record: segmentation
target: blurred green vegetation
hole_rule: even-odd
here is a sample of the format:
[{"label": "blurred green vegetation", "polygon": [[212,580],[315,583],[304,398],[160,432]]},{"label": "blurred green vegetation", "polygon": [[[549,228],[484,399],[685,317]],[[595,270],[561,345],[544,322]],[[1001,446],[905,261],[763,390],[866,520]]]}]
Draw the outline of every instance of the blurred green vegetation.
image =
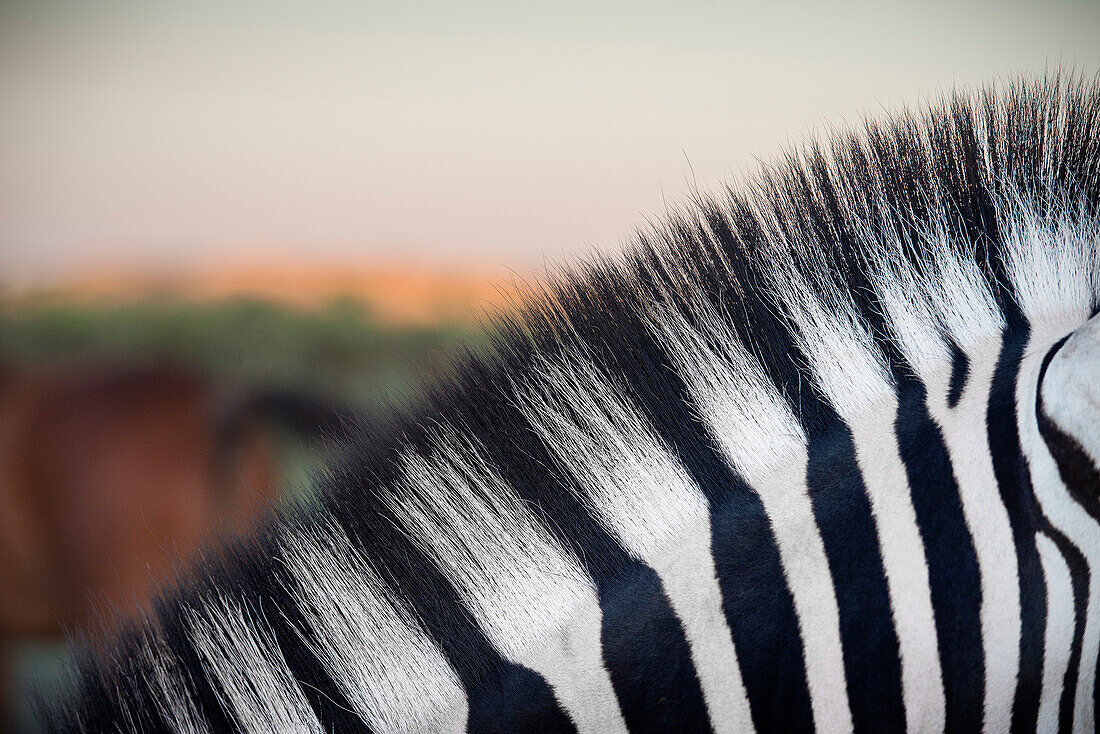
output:
[{"label": "blurred green vegetation", "polygon": [[477,331],[466,324],[396,325],[381,323],[360,301],[350,298],[335,299],[322,309],[303,310],[269,302],[246,299],[203,302],[150,298],[134,302],[96,301],[87,302],[23,301],[0,308],[0,365],[35,369],[45,365],[65,367],[163,365],[192,370],[247,389],[299,390],[358,406],[372,406],[381,400],[402,402],[420,380],[445,363],[461,344],[477,349]]},{"label": "blurred green vegetation", "polygon": [[[358,299],[335,299],[322,309],[304,310],[269,302],[246,299],[199,302],[154,297],[136,301],[66,301],[26,298],[0,305],[0,370],[81,370],[161,366],[194,372],[249,393],[280,392],[312,396],[363,421],[387,404],[403,404],[416,392],[416,386],[454,358],[460,346],[478,350],[483,341],[479,331],[468,324],[394,325],[377,320]],[[318,436],[308,437],[283,428],[275,431],[282,499],[309,502],[313,496],[314,476],[327,455],[316,442]],[[26,641],[15,648],[11,666],[17,683],[42,691],[53,691],[64,682],[60,672],[66,670],[65,645],[52,641]],[[6,692],[12,698],[15,731],[36,731],[31,700],[14,689]]]}]

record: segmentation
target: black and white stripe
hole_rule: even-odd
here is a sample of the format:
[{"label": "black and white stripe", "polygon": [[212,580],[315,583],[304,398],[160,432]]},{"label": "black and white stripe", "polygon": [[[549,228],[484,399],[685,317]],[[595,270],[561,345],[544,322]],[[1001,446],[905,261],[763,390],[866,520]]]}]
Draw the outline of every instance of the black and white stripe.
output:
[{"label": "black and white stripe", "polygon": [[119,639],[113,655],[85,663],[77,696],[50,712],[55,728],[90,731],[685,731],[1094,731],[1100,637],[1100,250],[1100,86],[1096,80],[1054,77],[955,95],[918,114],[905,114],[794,153],[734,191],[704,199],[636,238],[624,257],[561,274],[520,316],[501,316],[491,357],[473,357],[385,431],[357,436],[323,482],[321,507],[280,515],[164,599],[151,620]]}]

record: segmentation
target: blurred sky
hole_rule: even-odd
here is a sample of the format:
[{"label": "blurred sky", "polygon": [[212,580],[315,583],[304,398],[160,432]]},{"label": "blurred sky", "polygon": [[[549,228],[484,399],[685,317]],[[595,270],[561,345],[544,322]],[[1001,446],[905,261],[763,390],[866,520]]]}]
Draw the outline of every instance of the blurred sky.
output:
[{"label": "blurred sky", "polygon": [[428,262],[507,265],[521,270],[593,248],[612,249],[631,228],[683,196],[693,175],[701,188],[713,188],[807,133],[918,100],[954,84],[1066,65],[1093,73],[1100,69],[1100,1],[980,2],[713,3],[457,3],[122,1],[27,2],[0,0],[0,283],[37,283],[93,265],[170,269],[236,257],[291,258],[333,263],[407,256]]}]

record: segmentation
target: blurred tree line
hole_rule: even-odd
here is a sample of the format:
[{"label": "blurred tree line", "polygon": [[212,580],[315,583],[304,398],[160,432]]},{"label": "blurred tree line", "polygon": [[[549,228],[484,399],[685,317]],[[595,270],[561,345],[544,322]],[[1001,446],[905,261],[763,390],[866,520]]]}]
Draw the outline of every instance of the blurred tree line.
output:
[{"label": "blurred tree line", "polygon": [[[415,396],[417,386],[446,365],[461,348],[479,349],[480,338],[469,323],[397,324],[377,319],[360,300],[338,297],[322,308],[305,309],[248,298],[193,302],[166,296],[137,300],[64,300],[44,295],[0,302],[0,435],[9,437],[0,447],[0,498],[13,508],[43,504],[44,487],[24,481],[13,469],[26,463],[9,438],[18,434],[23,414],[11,408],[33,399],[34,385],[86,381],[108,391],[103,399],[124,404],[127,397],[100,376],[122,375],[122,381],[160,379],[169,384],[211,386],[216,418],[209,433],[217,456],[241,451],[240,432],[266,439],[272,450],[267,468],[273,473],[272,498],[310,500],[314,472],[326,459],[323,441]],[[30,700],[19,693],[26,687],[49,691],[58,686],[65,663],[62,631],[76,622],[63,620],[30,636],[18,629],[0,629],[0,729],[33,730]],[[135,474],[136,490],[149,492],[142,501],[150,509],[173,499],[172,476]],[[125,549],[119,557],[104,555],[101,566],[127,563],[137,549],[116,537],[109,542]],[[0,565],[0,579],[25,571],[6,550]],[[8,516],[10,530],[33,526],[36,517]],[[122,500],[105,491],[89,500],[101,505]],[[52,551],[43,546],[28,562],[45,564]],[[239,472],[231,460],[225,477],[232,483]],[[88,557],[103,550],[75,548],[74,555]],[[115,402],[100,403],[104,423]],[[0,552],[13,544],[17,538],[0,537]],[[42,448],[54,444],[48,433],[37,440]],[[134,587],[126,592],[139,599],[147,589]],[[43,510],[46,518],[62,509],[51,504]],[[124,456],[105,446],[117,466]],[[137,526],[132,533],[136,542],[147,532]],[[51,501],[64,502],[67,495],[59,490]],[[208,490],[219,496],[228,490],[219,485]],[[15,593],[0,583],[0,595]],[[54,619],[60,612],[39,615]],[[172,436],[178,429],[164,425]],[[212,516],[201,522],[217,524]],[[105,422],[100,433],[110,434]],[[122,440],[141,442],[141,436]]]},{"label": "blurred tree line", "polygon": [[247,389],[301,391],[368,410],[382,402],[403,402],[417,383],[443,365],[459,344],[476,348],[475,330],[465,323],[393,324],[379,322],[361,301],[346,296],[332,300],[325,308],[307,310],[246,298],[209,302],[149,298],[135,302],[64,302],[27,299],[0,310],[0,365],[10,368],[80,368],[152,364],[192,370]]}]

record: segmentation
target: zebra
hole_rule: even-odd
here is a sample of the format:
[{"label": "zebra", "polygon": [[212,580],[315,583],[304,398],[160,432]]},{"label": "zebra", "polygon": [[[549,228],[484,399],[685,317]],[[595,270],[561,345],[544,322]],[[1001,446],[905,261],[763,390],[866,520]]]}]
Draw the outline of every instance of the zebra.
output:
[{"label": "zebra", "polygon": [[252,535],[228,544],[159,598],[153,611],[102,649],[84,651],[72,696],[47,708],[44,720],[53,731],[552,732],[698,731],[951,732],[1095,731],[1100,625],[1100,303],[1100,78],[1058,73],[962,90],[794,149],[717,195],[699,194],[633,234],[622,252],[556,271],[515,309],[492,315],[492,348],[470,354],[388,423],[362,427],[320,477],[317,503],[274,512]]}]

